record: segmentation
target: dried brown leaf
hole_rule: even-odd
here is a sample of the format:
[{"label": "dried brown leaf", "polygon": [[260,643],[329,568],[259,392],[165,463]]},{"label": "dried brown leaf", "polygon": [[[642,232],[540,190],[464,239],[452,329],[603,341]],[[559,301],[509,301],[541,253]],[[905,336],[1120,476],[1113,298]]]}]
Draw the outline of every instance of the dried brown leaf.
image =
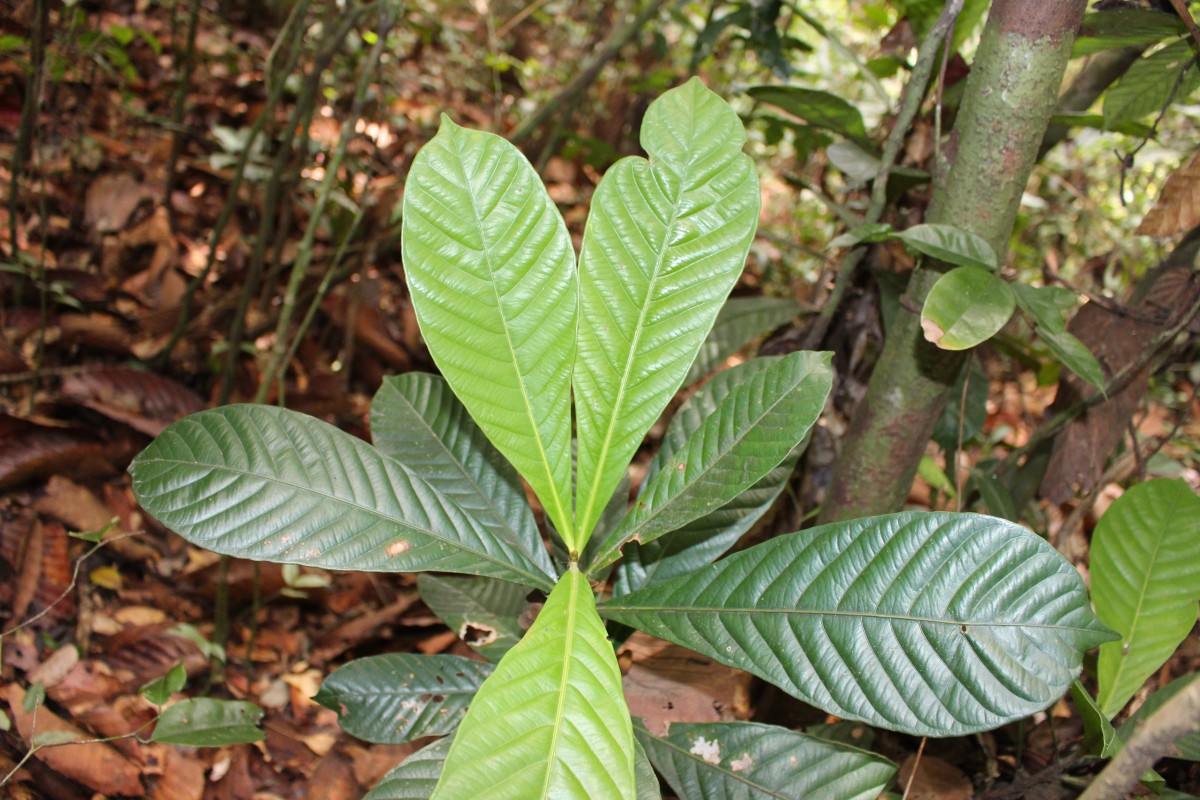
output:
[{"label": "dried brown leaf", "polygon": [[1136,230],[1137,234],[1158,237],[1168,237],[1191,230],[1200,224],[1200,149],[1191,155],[1166,181],[1156,203]]},{"label": "dried brown leaf", "polygon": [[194,392],[177,382],[154,373],[123,367],[111,367],[68,376],[63,380],[62,394],[111,419],[123,422],[139,432],[155,436],[171,423],[184,416],[204,409],[204,403]]}]

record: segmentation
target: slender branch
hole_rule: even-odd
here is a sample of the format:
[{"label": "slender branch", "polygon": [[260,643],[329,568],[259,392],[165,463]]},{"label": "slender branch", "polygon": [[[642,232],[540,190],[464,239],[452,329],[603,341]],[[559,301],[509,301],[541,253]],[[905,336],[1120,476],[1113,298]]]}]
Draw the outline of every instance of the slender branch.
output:
[{"label": "slender branch", "polygon": [[1182,736],[1200,732],[1200,679],[1191,682],[1137,727],[1129,741],[1080,796],[1079,800],[1121,800],[1136,786],[1142,774],[1167,753],[1172,744]]},{"label": "slender branch", "polygon": [[575,78],[556,95],[523,121],[507,138],[516,145],[525,139],[561,107],[578,95],[592,83],[606,64],[616,57],[621,49],[638,34],[647,23],[658,15],[661,10],[671,0],[650,0],[641,12],[625,27],[617,29],[591,57],[582,66]]}]

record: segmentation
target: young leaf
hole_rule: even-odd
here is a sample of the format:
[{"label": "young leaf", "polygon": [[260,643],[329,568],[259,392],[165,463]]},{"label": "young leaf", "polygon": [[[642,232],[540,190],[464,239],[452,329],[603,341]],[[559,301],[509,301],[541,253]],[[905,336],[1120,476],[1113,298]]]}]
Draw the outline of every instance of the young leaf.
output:
[{"label": "young leaf", "polygon": [[632,800],[636,797],[631,723],[622,695],[620,670],[595,607],[591,587],[579,571],[572,568],[562,577],[524,639],[505,655],[477,694],[456,735],[432,800],[550,800],[589,800],[593,798]]},{"label": "young leaf", "polygon": [[1104,125],[1108,127],[1139,119],[1162,108],[1171,97],[1175,103],[1185,102],[1194,89],[1200,85],[1200,72],[1195,63],[1192,42],[1186,38],[1182,38],[1135,62],[1105,94],[1103,105]]},{"label": "young leaf", "polygon": [[870,752],[825,741],[771,725],[741,722],[697,724],[673,723],[666,737],[659,738],[639,726],[634,732],[656,768],[680,797],[702,797],[711,800],[771,800],[797,796],[800,789],[805,800],[875,800],[890,782],[897,769],[893,763]]},{"label": "young leaf", "polygon": [[650,159],[623,158],[606,173],[594,195],[580,255],[580,318],[577,356],[573,380],[578,430],[577,538],[567,544],[581,550],[643,437],[685,378],[725,299],[740,274],[757,225],[760,197],[754,161],[740,150],[746,136],[736,113],[695,78],[652,102],[642,124],[641,142]]},{"label": "young leaf", "polygon": [[437,616],[474,650],[492,662],[498,661],[525,633],[518,622],[527,605],[528,589],[510,582],[490,578],[441,575],[422,573],[417,578],[418,590],[422,599]]},{"label": "young leaf", "polygon": [[[1192,682],[1200,678],[1200,674],[1193,673],[1179,677],[1160,689],[1152,693],[1131,717],[1120,727],[1116,729],[1117,748],[1124,746],[1135,731],[1157,710],[1171,701],[1174,696]],[[1175,740],[1168,755],[1174,757],[1196,762],[1200,762],[1200,732],[1193,732]]]},{"label": "young leaf", "polygon": [[385,654],[362,658],[344,665],[327,677],[313,699],[325,707],[338,712],[340,725],[347,733],[375,744],[398,744],[422,737],[443,735],[452,732],[458,724],[479,687],[492,671],[491,665],[459,656],[446,655]]},{"label": "young leaf", "polygon": [[[667,536],[642,545],[632,541],[625,545],[615,575],[613,594],[620,595],[649,584],[663,581],[708,565],[732,546],[768,509],[784,488],[803,450],[803,442],[784,461],[755,484],[718,509],[691,522]],[[720,372],[693,393],[678,409],[664,433],[663,441],[647,469],[642,485],[643,491],[684,446],[734,388],[773,364],[771,358],[755,358],[731,369]]]},{"label": "young leaf", "polygon": [[1101,646],[1097,670],[1099,689],[1097,703],[1110,719],[1171,655],[1196,624],[1200,582],[1200,499],[1182,479],[1155,479],[1132,487],[1113,503],[1101,519],[1093,535],[1090,564],[1093,598],[1099,619],[1122,635],[1119,641]]},{"label": "young leaf", "polygon": [[721,508],[777,467],[805,436],[821,412],[832,384],[831,353],[795,352],[783,357],[771,357],[770,364],[731,390],[714,411],[646,485],[628,516],[605,540],[591,569],[599,569],[612,562],[623,543],[632,540],[645,544]]},{"label": "young leaf", "polygon": [[135,495],[146,511],[189,541],[218,553],[248,558],[346,570],[422,571],[433,570],[489,575],[544,589],[552,586],[549,574],[525,554],[492,534],[456,503],[397,462],[386,457],[366,443],[314,418],[270,406],[234,405],[193,414],[169,426],[130,465]]},{"label": "young leaf", "polygon": [[261,741],[265,736],[258,725],[264,713],[260,708],[249,702],[206,698],[195,698],[180,702],[165,709],[157,720],[151,740],[158,743],[197,747],[213,747]]},{"label": "young leaf", "polygon": [[1077,301],[1075,293],[1064,287],[1049,286],[1037,287],[1015,282],[1012,286],[1021,309],[1034,321],[1035,329],[1055,357],[1083,380],[1102,391],[1106,384],[1104,372],[1095,357],[1079,339],[1067,331],[1063,313],[1073,307]]},{"label": "young leaf", "polygon": [[362,800],[427,800],[431,795],[439,777],[447,754],[453,739],[448,736],[438,740],[415,752],[386,774],[373,789],[364,796]]},{"label": "young leaf", "polygon": [[895,237],[917,252],[948,264],[977,267],[991,271],[998,270],[999,264],[996,253],[988,242],[976,234],[952,225],[929,223],[916,225],[902,231],[895,232]]},{"label": "young leaf", "polygon": [[956,268],[944,274],[934,285],[926,298],[922,313],[922,326],[927,340],[944,350],[963,350],[973,347],[990,338],[1008,322],[1016,305],[1014,292],[1007,282],[985,269],[970,266]]},{"label": "young leaf", "polygon": [[705,340],[683,383],[685,386],[694,383],[717,369],[727,358],[740,350],[757,337],[772,331],[796,317],[802,311],[797,303],[788,299],[756,296],[748,297],[730,298],[721,309],[711,331]]},{"label": "young leaf", "polygon": [[528,481],[559,530],[571,540],[571,484],[570,375],[575,353],[576,308],[578,291],[573,250],[565,224],[534,169],[513,145],[493,134],[461,128],[444,116],[438,134],[418,154],[409,173],[404,199],[402,246],[405,272],[422,334],[444,377],[488,437]]},{"label": "young leaf", "polygon": [[526,554],[546,572],[553,575],[553,569],[527,501],[520,479],[510,463],[493,447],[440,376],[417,372],[411,372],[385,379],[371,403],[370,425],[373,444],[383,453],[402,462],[432,486],[453,499],[498,537]]},{"label": "young leaf", "polygon": [[909,512],[829,525],[782,536],[733,555],[706,569],[608,601],[599,608],[603,615],[762,677],[800,699],[839,716],[915,735],[950,736],[990,729],[1032,713],[1057,700],[1079,673],[1084,650],[1115,637],[1093,615],[1080,574],[1047,543],[1019,526],[997,519],[965,514]]},{"label": "young leaf", "polygon": [[750,87],[746,92],[756,100],[773,105],[794,116],[805,120],[811,124],[860,141],[867,141],[867,135],[862,116],[856,107],[843,98],[824,91],[792,86],[773,86],[766,85]]}]

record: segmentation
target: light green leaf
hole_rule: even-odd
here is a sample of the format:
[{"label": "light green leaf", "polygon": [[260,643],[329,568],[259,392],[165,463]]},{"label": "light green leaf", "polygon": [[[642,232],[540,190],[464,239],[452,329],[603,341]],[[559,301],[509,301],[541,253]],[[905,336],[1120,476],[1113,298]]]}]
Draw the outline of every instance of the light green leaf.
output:
[{"label": "light green leaf", "polygon": [[1116,733],[1108,718],[1100,710],[1095,701],[1084,686],[1077,680],[1070,686],[1070,694],[1083,724],[1084,730],[1083,750],[1085,754],[1108,759],[1115,753],[1116,747],[1115,741]]},{"label": "light green leaf", "polygon": [[1073,46],[1072,57],[1079,57],[1114,48],[1135,46],[1146,47],[1169,37],[1186,33],[1186,28],[1176,15],[1155,10],[1138,8],[1113,8],[1086,14]]},{"label": "light green leaf", "polygon": [[553,569],[525,495],[520,479],[513,467],[490,443],[440,376],[417,372],[411,372],[385,379],[371,403],[370,425],[373,444],[385,455],[399,460],[433,487],[451,498],[497,536],[525,554],[547,573],[553,574]]},{"label": "light green leaf", "polygon": [[796,317],[803,310],[796,302],[786,299],[761,296],[730,298],[721,309],[711,331],[705,340],[683,383],[686,387],[716,370],[725,360],[739,351],[756,338],[772,331]]},{"label": "light green leaf", "polygon": [[1104,95],[1103,112],[1105,127],[1112,127],[1125,122],[1136,121],[1147,115],[1160,111],[1170,98],[1174,103],[1183,103],[1200,83],[1200,70],[1195,65],[1192,44],[1187,38],[1182,38],[1151,54],[1136,61]]},{"label": "light green leaf", "polygon": [[599,569],[613,562],[622,544],[632,540],[645,544],[719,509],[764,477],[788,457],[819,417],[832,384],[831,353],[797,352],[781,357],[770,357],[770,364],[732,389],[714,411],[646,485],[625,521],[604,540],[591,569]]},{"label": "light green leaf", "polygon": [[775,106],[792,115],[805,120],[812,125],[827,129],[852,139],[863,141],[868,138],[862,116],[855,106],[843,98],[825,91],[792,86],[764,86],[752,86],[746,91],[753,99]]},{"label": "light green leaf", "polygon": [[893,229],[891,225],[886,223],[866,223],[858,226],[830,241],[828,245],[829,248],[851,248],[863,243],[871,243],[885,241],[893,237]]},{"label": "light green leaf", "polygon": [[528,481],[560,531],[572,538],[571,485],[570,373],[575,354],[577,286],[573,249],[565,224],[534,169],[513,145],[493,134],[461,128],[444,116],[438,134],[418,154],[409,173],[404,198],[402,245],[405,273],[422,334],[442,374],[487,436]]},{"label": "light green leaf", "polygon": [[165,675],[153,681],[148,682],[140,688],[139,693],[152,704],[158,706],[165,705],[174,693],[181,691],[187,682],[187,673],[183,663],[179,662],[172,667]]},{"label": "light green leaf", "polygon": [[580,319],[574,379],[578,433],[577,541],[569,543],[581,550],[642,439],[684,380],[721,307],[741,271],[757,225],[760,199],[755,163],[740,150],[746,136],[736,113],[695,78],[651,103],[642,125],[642,144],[651,159],[623,158],[608,171],[594,193],[580,258]]},{"label": "light green leaf", "polygon": [[375,744],[399,744],[423,737],[447,734],[456,728],[479,687],[492,671],[492,665],[462,657],[450,655],[422,655],[405,653],[370,656],[353,661],[341,667],[328,676],[313,699],[319,704],[338,712],[340,725],[347,733]]},{"label": "light green leaf", "polygon": [[636,796],[632,729],[622,692],[620,671],[586,579],[573,567],[562,577],[524,639],[506,654],[477,694],[457,732],[440,780],[430,800],[584,800],[633,800]]},{"label": "light green leaf", "polygon": [[134,492],[145,511],[196,545],[231,556],[344,570],[411,571],[434,570],[489,575],[540,588],[551,587],[551,576],[525,554],[493,535],[448,496],[438,491],[400,463],[386,457],[366,443],[314,418],[270,406],[234,405],[193,414],[169,426],[130,465]]},{"label": "light green leaf", "polygon": [[1131,487],[1104,513],[1093,534],[1090,565],[1093,597],[1099,619],[1122,635],[1119,641],[1101,646],[1097,670],[1099,690],[1097,700],[1102,711],[1111,719],[1154,672],[1167,660],[1196,624],[1200,584],[1200,499],[1182,479],[1156,479]]},{"label": "light green leaf", "polygon": [[952,499],[957,495],[954,485],[938,463],[928,455],[923,455],[919,463],[917,473],[920,478],[932,488],[945,494]]},{"label": "light green leaf", "polygon": [[362,800],[428,800],[436,784],[452,741],[452,737],[444,737],[415,752],[386,774],[373,789],[364,796]]},{"label": "light green leaf", "polygon": [[[666,536],[643,545],[633,542],[626,544],[616,570],[613,591],[614,595],[626,594],[636,588],[691,572],[710,563],[727,550],[766,512],[785,487],[803,450],[805,442],[793,450],[784,461],[755,484],[715,511],[695,520]],[[773,364],[771,358],[755,358],[734,368],[720,372],[698,389],[681,405],[665,431],[662,443],[647,469],[642,485],[643,490],[688,442],[694,432],[699,429],[734,388]]]},{"label": "light green leaf", "polygon": [[772,725],[742,722],[696,724],[673,723],[666,737],[659,738],[640,727],[634,731],[657,769],[680,797],[714,800],[776,800],[801,796],[808,800],[875,800],[891,781],[897,766],[883,757],[865,751],[822,740]]},{"label": "light green leaf", "polygon": [[922,327],[927,340],[945,350],[963,350],[973,347],[990,338],[1002,328],[1010,319],[1016,304],[1015,294],[1007,282],[987,270],[977,267],[958,267],[944,274],[934,285],[926,298],[922,313]]},{"label": "light green leaf", "polygon": [[1079,339],[1067,331],[1063,313],[1076,305],[1077,297],[1073,291],[1064,287],[1049,286],[1037,287],[1015,282],[1011,287],[1021,308],[1034,322],[1035,330],[1058,360],[1091,385],[1103,390],[1106,384],[1104,372],[1095,357]]},{"label": "light green leaf", "polygon": [[602,615],[762,677],[796,697],[838,716],[916,735],[949,736],[991,729],[1039,710],[1060,698],[1080,671],[1083,651],[1115,636],[1095,618],[1079,573],[1046,542],[1017,525],[993,518],[967,514],[909,512],[824,526],[782,536],[735,554],[694,573],[611,600],[599,607]]},{"label": "light green leaf", "polygon": [[264,713],[260,708],[250,702],[204,698],[195,698],[180,702],[165,709],[157,720],[151,740],[158,743],[196,747],[213,747],[261,741],[265,735],[258,725]]},{"label": "light green leaf", "polygon": [[999,268],[998,258],[994,250],[986,240],[970,231],[946,224],[927,223],[915,225],[905,230],[895,232],[894,237],[919,253],[942,262],[959,266],[969,266],[994,271]]},{"label": "light green leaf", "polygon": [[423,601],[437,616],[474,650],[492,662],[498,661],[525,633],[518,622],[528,603],[525,597],[530,593],[527,588],[505,581],[490,578],[441,575],[422,573],[417,578],[418,590]]},{"label": "light green leaf", "polygon": [[[1200,678],[1200,674],[1190,674],[1179,677],[1157,691],[1153,692],[1130,718],[1116,730],[1118,748],[1125,745],[1136,730],[1157,710],[1171,701],[1175,696],[1192,682]],[[1168,755],[1186,760],[1200,762],[1200,732],[1193,732],[1175,740]]]}]

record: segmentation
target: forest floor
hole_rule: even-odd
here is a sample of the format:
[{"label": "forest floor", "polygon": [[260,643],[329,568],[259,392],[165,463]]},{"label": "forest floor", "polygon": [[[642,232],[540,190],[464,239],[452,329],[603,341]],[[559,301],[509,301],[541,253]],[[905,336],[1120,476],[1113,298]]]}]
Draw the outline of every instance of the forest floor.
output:
[{"label": "forest floor", "polygon": [[[414,576],[304,571],[300,580],[277,565],[224,560],[169,533],[137,507],[125,471],[131,459],[170,422],[215,403],[253,400],[262,378],[260,354],[271,349],[282,287],[299,254],[321,164],[296,166],[301,191],[285,193],[267,272],[244,315],[245,334],[225,398],[220,396],[232,320],[255,255],[270,151],[252,155],[250,178],[234,191],[236,159],[248,128],[267,104],[262,72],[272,45],[249,22],[227,25],[202,14],[189,108],[173,183],[166,179],[176,138],[171,121],[184,24],[161,9],[93,12],[85,29],[53,31],[41,111],[32,127],[32,156],[13,174],[25,98],[23,65],[0,59],[0,168],[0,186],[17,188],[0,216],[0,410],[0,700],[12,727],[0,735],[0,777],[24,760],[34,734],[65,730],[60,741],[90,742],[42,748],[23,762],[1,794],[15,798],[146,797],[163,800],[301,798],[354,800],[421,743],[371,746],[340,731],[336,713],[312,701],[324,676],[352,658],[383,652],[472,653],[418,598]],[[455,81],[456,61],[436,46],[415,46],[391,62],[386,109],[353,140],[348,154],[362,183],[341,189],[365,210],[342,280],[320,303],[289,364],[286,404],[366,438],[369,400],[383,375],[432,367],[405,296],[392,213],[407,164],[443,111],[468,124],[488,128],[495,112]],[[621,654],[631,708],[654,730],[674,721],[758,718],[799,727],[834,722],[731,669],[639,636]],[[1015,774],[1043,776],[989,796],[1064,797],[1058,776],[1080,766],[1059,760],[1082,729],[1066,701],[1029,724],[972,738],[928,741],[909,798],[963,799],[1006,787]],[[190,677],[184,694],[249,700],[264,710],[262,742],[203,749],[148,743],[127,734],[147,731],[156,711],[138,690],[181,662]],[[598,175],[586,158],[553,157],[543,165],[550,192],[577,237]],[[1039,419],[1054,388],[993,384],[989,428],[1008,425],[1017,439]],[[901,792],[921,742],[843,722],[837,734],[903,763]],[[311,299],[351,214],[342,209],[317,228],[301,299]],[[341,129],[332,105],[316,112],[306,133],[322,149],[336,141]],[[1200,669],[1200,641],[1191,638],[1166,673]],[[476,15],[442,20],[465,39],[489,36]],[[1172,785],[1200,788],[1198,770],[1175,764]],[[752,268],[738,293],[758,293],[774,278]],[[16,18],[0,21],[0,37],[30,37],[30,27]],[[1169,427],[1172,421],[1151,411],[1143,424]],[[34,708],[26,693],[44,686],[45,700]],[[621,134],[592,131],[619,150]],[[215,626],[226,606],[227,637]],[[225,637],[223,659],[208,644]],[[234,212],[212,243],[226,207]],[[271,123],[282,127],[287,109],[280,108]],[[78,534],[102,532],[100,546]]]}]

